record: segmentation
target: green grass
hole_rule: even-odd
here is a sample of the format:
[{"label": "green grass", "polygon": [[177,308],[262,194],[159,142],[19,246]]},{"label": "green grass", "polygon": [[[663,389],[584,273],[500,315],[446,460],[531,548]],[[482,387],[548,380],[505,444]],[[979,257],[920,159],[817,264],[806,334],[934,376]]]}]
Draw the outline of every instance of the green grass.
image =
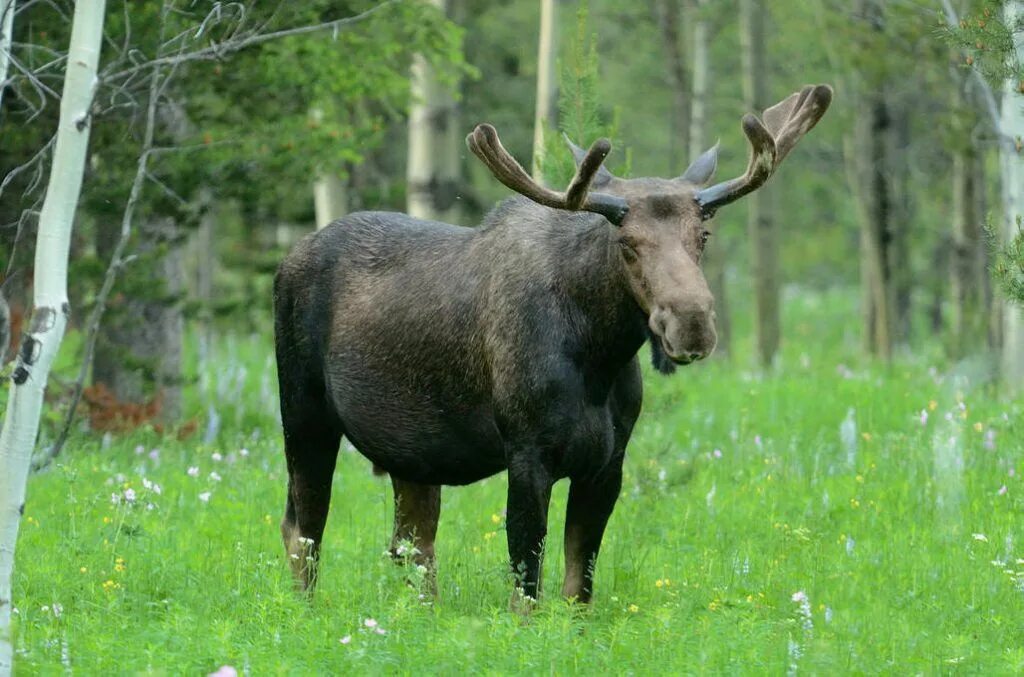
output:
[{"label": "green grass", "polygon": [[[367,462],[349,449],[341,453],[323,555],[321,585],[311,606],[293,594],[278,529],[286,488],[267,338],[221,342],[208,376],[224,428],[211,447],[140,431],[105,445],[96,436],[76,435],[57,468],[31,479],[14,578],[18,674],[56,674],[69,665],[78,674],[211,672],[225,663],[252,674],[597,672],[784,673],[794,661],[801,673],[1010,673],[1023,671],[1024,559],[1021,401],[1000,400],[989,387],[969,380],[970,365],[944,369],[935,354],[906,358],[886,370],[857,357],[855,312],[847,295],[803,296],[787,301],[786,348],[778,368],[767,376],[746,368],[749,346],[741,343],[733,363],[717,361],[684,369],[671,379],[647,374],[645,407],[627,456],[625,486],[605,538],[592,609],[580,610],[560,601],[561,533],[567,484],[558,484],[552,506],[544,601],[527,623],[508,612],[503,476],[445,492],[438,546],[440,599],[431,605],[405,582],[407,573],[382,556],[391,528],[390,484],[372,476]],[[857,423],[855,452],[842,442],[839,428],[852,408]],[[113,505],[110,494],[138,493],[134,505]],[[202,411],[199,387],[189,393],[190,408]],[[363,627],[366,618],[378,620],[383,636]],[[792,596],[805,593],[809,618]],[[143,479],[160,484],[160,494],[143,486]]]}]

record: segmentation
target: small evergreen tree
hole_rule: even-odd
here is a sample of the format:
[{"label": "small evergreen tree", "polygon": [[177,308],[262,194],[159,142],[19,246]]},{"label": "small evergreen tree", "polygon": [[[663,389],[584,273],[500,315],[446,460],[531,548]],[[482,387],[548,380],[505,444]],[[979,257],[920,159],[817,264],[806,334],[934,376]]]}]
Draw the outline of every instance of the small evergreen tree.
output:
[{"label": "small evergreen tree", "polygon": [[[588,2],[582,1],[577,12],[576,34],[570,45],[570,52],[566,61],[560,63],[559,84],[559,133],[545,134],[545,147],[540,159],[540,166],[546,183],[555,186],[565,186],[570,181],[575,171],[575,165],[571,155],[567,150],[563,134],[573,142],[585,148],[598,138],[605,137],[614,140],[617,134],[617,111],[612,112],[610,120],[606,109],[601,106],[601,95],[599,87],[599,66],[596,35],[590,32]],[[619,164],[618,173],[628,173],[628,160]]]}]

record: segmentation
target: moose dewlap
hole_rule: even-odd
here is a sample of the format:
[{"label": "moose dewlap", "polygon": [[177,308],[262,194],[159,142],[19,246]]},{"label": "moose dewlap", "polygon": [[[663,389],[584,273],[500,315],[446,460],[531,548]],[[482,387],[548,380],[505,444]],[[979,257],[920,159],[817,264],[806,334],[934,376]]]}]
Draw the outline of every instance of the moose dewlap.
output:
[{"label": "moose dewlap", "polygon": [[678,178],[619,179],[602,167],[611,143],[600,139],[586,151],[571,145],[578,171],[564,193],[537,185],[502,145],[492,126],[480,124],[466,141],[499,181],[519,194],[494,207],[480,228],[466,228],[384,212],[354,213],[303,239],[281,264],[275,279],[275,338],[289,483],[282,535],[298,586],[312,590],[329,505],[333,472],[342,436],[392,479],[396,503],[393,554],[412,542],[414,558],[432,574],[442,485],[463,485],[508,470],[507,536],[511,566],[518,594],[537,598],[551,487],[559,478],[571,479],[566,518],[564,595],[589,602],[597,553],[621,486],[623,457],[641,406],[642,386],[637,352],[650,339],[656,368],[666,373],[709,355],[716,345],[714,301],[699,265],[714,211],[760,187],[829,107],[833,90],[823,85],[805,87],[758,116],[746,115],[741,122],[752,152],[744,175],[708,186],[717,164],[717,146],[702,155]]}]

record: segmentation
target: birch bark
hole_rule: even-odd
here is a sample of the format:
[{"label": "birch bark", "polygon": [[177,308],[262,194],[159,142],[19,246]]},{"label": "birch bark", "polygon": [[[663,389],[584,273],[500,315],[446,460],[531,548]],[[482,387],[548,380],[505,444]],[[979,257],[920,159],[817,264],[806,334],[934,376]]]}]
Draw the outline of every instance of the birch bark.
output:
[{"label": "birch bark", "polygon": [[[413,217],[452,222],[458,222],[457,186],[459,169],[458,135],[455,126],[455,100],[439,81],[432,67],[424,57],[418,54],[413,59],[411,74],[412,105],[409,116],[409,133],[407,167],[407,212]],[[451,0],[427,0],[443,12],[448,12]]]},{"label": "birch bark", "polygon": [[543,182],[542,161],[544,150],[544,136],[545,126],[555,127],[555,103],[557,95],[557,87],[555,73],[556,47],[556,11],[555,0],[541,0],[540,31],[538,46],[537,86],[534,126],[533,157],[531,174],[536,181]]},{"label": "birch bark", "polygon": [[3,84],[6,81],[9,65],[13,34],[13,24],[15,5],[15,0],[0,0],[0,103],[2,103],[2,96],[5,88]]},{"label": "birch bark", "polygon": [[11,583],[18,529],[25,498],[25,487],[33,449],[36,439],[47,376],[65,331],[69,310],[67,295],[67,269],[71,229],[80,194],[90,129],[89,112],[97,80],[96,75],[101,43],[105,0],[78,0],[75,7],[56,143],[46,196],[39,218],[35,259],[34,310],[19,353],[0,439],[0,677],[10,675],[13,669],[13,654],[10,625],[12,604]]},{"label": "birch bark", "polygon": [[[1004,140],[999,147],[1002,173],[1003,231],[1003,242],[1009,242],[1024,226],[1024,94],[1021,90],[1024,85],[1012,76],[1005,81],[999,127]],[[1011,392],[1020,392],[1024,387],[1024,307],[1010,300],[1003,300],[1002,373],[1008,388]],[[1005,26],[1013,27],[1024,20],[1024,0],[1009,0],[1004,7]],[[1014,49],[1018,63],[1024,63],[1024,31],[1017,30],[1014,34]]]}]

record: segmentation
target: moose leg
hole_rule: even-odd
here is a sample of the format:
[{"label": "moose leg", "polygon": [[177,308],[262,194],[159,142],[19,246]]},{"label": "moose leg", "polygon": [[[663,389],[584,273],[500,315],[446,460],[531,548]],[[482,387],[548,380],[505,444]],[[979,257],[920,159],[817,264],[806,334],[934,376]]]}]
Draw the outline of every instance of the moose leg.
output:
[{"label": "moose leg", "polygon": [[301,590],[312,591],[315,585],[320,547],[329,508],[333,475],[342,434],[338,426],[331,425],[329,417],[302,416],[302,421],[289,421],[287,415],[284,419],[286,456],[289,478],[285,515],[281,525],[281,533],[297,587]]},{"label": "moose leg", "polygon": [[517,463],[515,458],[510,462],[508,477],[509,481],[506,523],[509,553],[516,589],[513,599],[514,607],[519,596],[533,600],[538,600],[541,584],[543,551],[547,530],[547,519],[552,483],[551,476],[535,457],[522,459]]},{"label": "moose leg", "polygon": [[564,597],[586,603],[591,600],[594,570],[604,531],[621,488],[622,475],[621,462],[598,478],[584,480],[576,479],[571,480],[566,516],[564,546],[565,556],[565,577],[562,592]]},{"label": "moose leg", "polygon": [[436,564],[434,543],[439,519],[441,487],[437,485],[426,485],[404,481],[392,476],[395,504],[395,525],[391,543],[390,552],[397,562],[403,560],[405,553],[399,550],[409,544],[413,547],[412,561],[427,568],[425,581],[430,592],[436,595]]}]

